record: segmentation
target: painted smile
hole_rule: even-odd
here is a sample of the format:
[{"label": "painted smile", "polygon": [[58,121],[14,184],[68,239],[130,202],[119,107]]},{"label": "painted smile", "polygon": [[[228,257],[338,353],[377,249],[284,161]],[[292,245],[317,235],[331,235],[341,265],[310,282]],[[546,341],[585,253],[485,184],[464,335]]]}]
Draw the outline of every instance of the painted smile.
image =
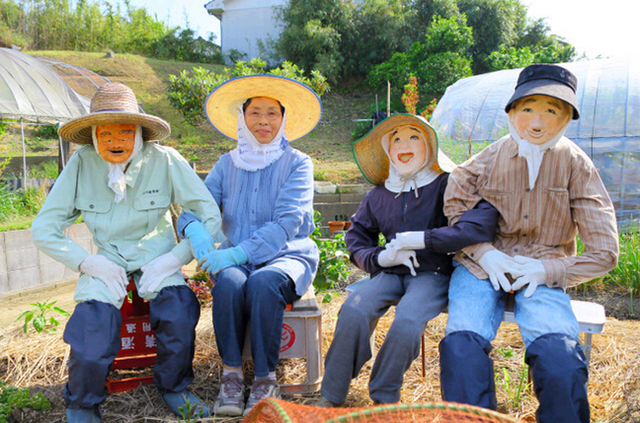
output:
[{"label": "painted smile", "polygon": [[401,153],[397,155],[398,160],[401,162],[406,164],[407,163],[414,157],[414,153]]}]

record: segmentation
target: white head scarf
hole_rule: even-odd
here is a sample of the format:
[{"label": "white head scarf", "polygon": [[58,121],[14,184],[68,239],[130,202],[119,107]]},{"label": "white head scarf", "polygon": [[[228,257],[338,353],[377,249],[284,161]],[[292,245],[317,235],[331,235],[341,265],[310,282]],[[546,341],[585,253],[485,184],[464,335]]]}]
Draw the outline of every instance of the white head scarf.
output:
[{"label": "white head scarf", "polygon": [[231,158],[235,166],[241,169],[252,172],[265,168],[276,161],[283,153],[288,143],[285,132],[286,116],[286,109],[278,132],[272,141],[267,144],[259,143],[246,125],[242,104],[240,104],[238,110],[237,130],[238,144],[236,148],[230,152]]},{"label": "white head scarf", "polygon": [[398,194],[396,197],[403,192],[408,192],[413,188],[417,199],[418,197],[418,188],[427,185],[435,180],[441,173],[434,170],[428,165],[435,161],[434,151],[430,146],[428,142],[429,138],[417,127],[408,124],[411,128],[418,130],[422,135],[426,145],[426,149],[425,160],[414,174],[410,175],[401,175],[392,160],[389,154],[389,144],[391,136],[399,128],[394,128],[394,130],[382,136],[381,143],[383,148],[389,159],[389,175],[385,182],[385,187],[390,191]]},{"label": "white head scarf", "polygon": [[519,147],[518,151],[518,155],[526,159],[528,170],[528,180],[530,189],[534,188],[545,152],[554,148],[557,143],[562,139],[571,121],[569,118],[568,122],[560,130],[553,139],[541,145],[534,144],[520,137],[511,121],[511,114],[509,114],[508,124],[510,133],[513,139],[517,142]]},{"label": "white head scarf", "polygon": [[[141,125],[137,125],[135,135],[134,148],[131,155],[125,162],[116,164],[108,162],[108,178],[109,176],[108,186],[112,189],[115,194],[115,203],[118,203],[124,199],[126,200],[126,180],[125,171],[127,166],[141,149],[143,145],[142,129]],[[92,134],[93,144],[99,156],[98,143],[96,135],[96,126],[94,125],[91,132]]]}]

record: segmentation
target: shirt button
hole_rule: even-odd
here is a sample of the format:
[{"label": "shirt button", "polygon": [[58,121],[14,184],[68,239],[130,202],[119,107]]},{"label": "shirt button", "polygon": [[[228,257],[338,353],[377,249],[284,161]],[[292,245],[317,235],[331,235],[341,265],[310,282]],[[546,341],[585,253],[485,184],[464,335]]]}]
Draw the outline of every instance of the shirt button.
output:
[{"label": "shirt button", "polygon": [[518,252],[518,248],[515,248],[514,251],[517,252]]},{"label": "shirt button", "polygon": [[89,208],[92,209],[94,209],[94,205],[92,204],[90,204]]},{"label": "shirt button", "polygon": [[526,188],[526,192],[530,192],[530,188]]},{"label": "shirt button", "polygon": [[151,201],[150,203],[151,205],[155,205],[155,201]]},{"label": "shirt button", "polygon": [[524,215],[524,219],[528,219],[529,216],[528,215]]},{"label": "shirt button", "polygon": [[470,256],[473,257],[474,257],[474,253],[471,253]]},{"label": "shirt button", "polygon": [[521,236],[525,237],[528,235],[524,234]]}]

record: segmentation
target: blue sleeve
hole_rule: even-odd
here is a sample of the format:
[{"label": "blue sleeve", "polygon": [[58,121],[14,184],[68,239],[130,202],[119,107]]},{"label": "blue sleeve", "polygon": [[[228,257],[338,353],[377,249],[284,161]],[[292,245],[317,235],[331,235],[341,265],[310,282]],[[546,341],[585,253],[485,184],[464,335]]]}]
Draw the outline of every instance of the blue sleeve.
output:
[{"label": "blue sleeve", "polygon": [[436,228],[425,231],[425,250],[432,251],[438,253],[453,253],[467,246],[483,242],[492,242],[495,238],[499,214],[496,208],[486,201],[482,200],[472,209],[466,211],[454,225]]},{"label": "blue sleeve", "polygon": [[384,268],[378,265],[377,257],[383,248],[379,246],[379,237],[380,231],[378,222],[374,214],[370,209],[369,194],[366,195],[358,209],[351,219],[351,226],[345,236],[345,242],[350,255],[350,260],[360,269],[372,275],[381,272]]}]

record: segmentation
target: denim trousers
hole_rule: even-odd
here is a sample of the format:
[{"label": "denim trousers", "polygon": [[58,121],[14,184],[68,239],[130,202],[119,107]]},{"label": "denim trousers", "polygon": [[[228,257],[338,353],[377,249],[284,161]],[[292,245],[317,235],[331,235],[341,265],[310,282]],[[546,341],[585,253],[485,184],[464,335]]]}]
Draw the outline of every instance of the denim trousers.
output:
[{"label": "denim trousers", "polygon": [[434,272],[419,272],[417,276],[388,274],[383,272],[366,282],[357,284],[347,298],[340,310],[333,340],[325,359],[325,373],[322,385],[322,395],[333,403],[342,404],[347,396],[351,380],[357,376],[363,366],[372,356],[370,339],[380,317],[386,313],[391,306],[395,306],[395,318],[387,333],[383,344],[378,352],[370,375],[369,392],[371,399],[383,403],[399,402],[404,374],[419,354],[422,334],[428,321],[438,315],[447,305],[448,275]]},{"label": "denim trousers", "polygon": [[250,333],[252,357],[254,361],[254,372],[256,377],[266,377],[269,373],[275,371],[279,355],[284,312],[287,305],[300,298],[296,293],[293,280],[281,270],[274,267],[266,266],[250,272],[245,266],[233,266],[221,270],[218,275],[213,277],[214,285],[211,291],[213,299],[212,303],[212,316],[217,346],[224,365],[230,367],[242,367],[242,354],[244,347],[247,325]]},{"label": "denim trousers", "polygon": [[[449,291],[448,319],[445,331],[445,335],[458,331],[473,331],[489,341],[493,340],[501,323],[505,308],[506,293],[501,290],[495,291],[489,279],[478,279],[462,265],[454,261],[454,271],[451,277]],[[550,333],[563,334],[577,340],[579,335],[579,326],[571,306],[570,297],[559,288],[550,288],[542,284],[536,290],[532,296],[528,298],[524,297],[525,288],[515,293],[515,302],[514,313],[525,347],[529,347],[532,342],[539,337]]]}]

